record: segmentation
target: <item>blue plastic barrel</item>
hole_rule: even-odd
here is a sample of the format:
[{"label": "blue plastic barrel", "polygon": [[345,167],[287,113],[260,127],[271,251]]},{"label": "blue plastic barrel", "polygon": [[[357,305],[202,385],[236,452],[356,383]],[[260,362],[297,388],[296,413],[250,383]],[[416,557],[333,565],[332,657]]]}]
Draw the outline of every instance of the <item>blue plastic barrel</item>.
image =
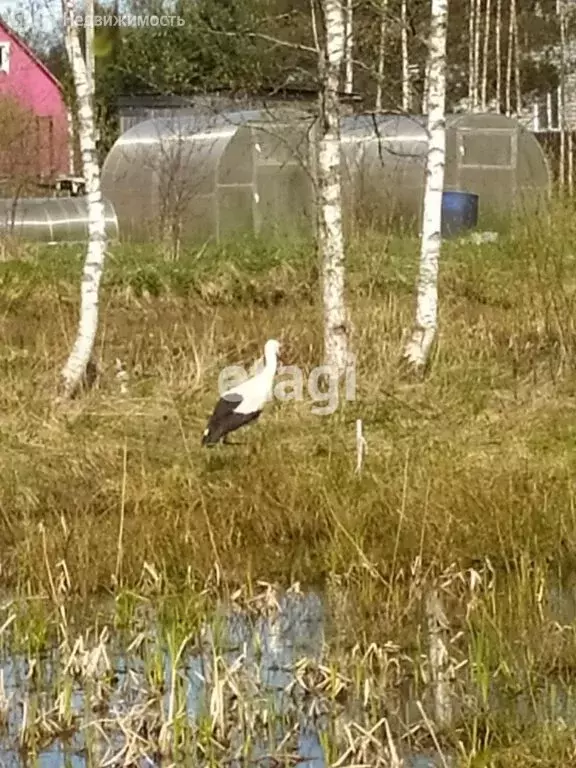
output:
[{"label": "blue plastic barrel", "polygon": [[452,237],[472,229],[476,227],[478,220],[478,209],[479,199],[478,195],[472,193],[457,191],[444,191],[442,199],[442,222],[441,229],[443,237]]}]

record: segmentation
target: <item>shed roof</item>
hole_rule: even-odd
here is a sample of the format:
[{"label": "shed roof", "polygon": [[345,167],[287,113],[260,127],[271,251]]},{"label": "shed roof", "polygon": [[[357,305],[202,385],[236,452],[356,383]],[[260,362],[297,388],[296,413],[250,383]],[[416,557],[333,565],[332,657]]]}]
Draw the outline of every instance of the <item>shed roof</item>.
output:
[{"label": "shed roof", "polygon": [[[155,91],[144,91],[121,94],[116,101],[118,108],[122,110],[137,109],[170,108],[204,106],[212,100],[226,98],[238,103],[241,108],[242,103],[274,101],[312,101],[318,98],[318,89],[314,88],[287,84],[278,88],[264,88],[247,92],[233,90],[229,88],[216,89],[212,92],[206,93],[193,92],[180,94],[167,94]],[[363,96],[358,93],[351,93],[339,92],[339,99],[345,103],[350,102],[357,103],[363,101]]]}]

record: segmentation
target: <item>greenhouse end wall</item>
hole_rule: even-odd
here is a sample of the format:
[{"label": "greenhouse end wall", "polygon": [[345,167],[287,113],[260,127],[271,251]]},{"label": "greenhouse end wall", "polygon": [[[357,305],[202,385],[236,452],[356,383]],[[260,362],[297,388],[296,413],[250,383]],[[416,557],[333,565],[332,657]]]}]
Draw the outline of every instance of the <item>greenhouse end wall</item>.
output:
[{"label": "greenhouse end wall", "polygon": [[[548,202],[550,190],[550,174],[546,158],[536,137],[514,120],[495,114],[449,115],[446,119],[446,147],[445,190],[472,192],[479,196],[479,226],[485,228],[505,226],[512,216],[533,213]],[[348,222],[357,226],[385,229],[395,226],[417,231],[420,222],[424,191],[427,145],[426,118],[421,116],[381,115],[360,115],[342,120],[343,173],[347,179],[345,209]]]}]

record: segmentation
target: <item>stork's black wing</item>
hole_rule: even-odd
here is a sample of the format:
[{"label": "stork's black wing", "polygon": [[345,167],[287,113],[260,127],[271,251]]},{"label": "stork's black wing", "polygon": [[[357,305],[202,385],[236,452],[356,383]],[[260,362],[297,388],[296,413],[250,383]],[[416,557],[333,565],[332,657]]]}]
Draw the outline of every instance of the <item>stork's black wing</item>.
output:
[{"label": "stork's black wing", "polygon": [[232,393],[224,397],[220,398],[208,423],[202,438],[202,444],[205,445],[215,444],[227,434],[250,422],[255,420],[260,415],[260,411],[247,414],[239,414],[234,411],[239,406],[243,399],[241,395],[236,393]]}]

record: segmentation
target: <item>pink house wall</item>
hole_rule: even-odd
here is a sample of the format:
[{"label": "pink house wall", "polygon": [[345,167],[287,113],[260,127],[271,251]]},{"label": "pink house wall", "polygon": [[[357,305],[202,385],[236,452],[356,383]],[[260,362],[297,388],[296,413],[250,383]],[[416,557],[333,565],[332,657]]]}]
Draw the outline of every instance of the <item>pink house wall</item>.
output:
[{"label": "pink house wall", "polygon": [[31,110],[39,118],[52,118],[52,129],[49,130],[48,121],[41,121],[42,127],[39,134],[30,137],[31,142],[35,142],[38,147],[38,175],[44,177],[60,173],[64,174],[69,172],[69,143],[67,109],[59,83],[49,71],[14,33],[0,20],[0,43],[10,43],[9,62],[9,72],[0,71],[0,104],[3,97],[12,97],[23,107]]}]

